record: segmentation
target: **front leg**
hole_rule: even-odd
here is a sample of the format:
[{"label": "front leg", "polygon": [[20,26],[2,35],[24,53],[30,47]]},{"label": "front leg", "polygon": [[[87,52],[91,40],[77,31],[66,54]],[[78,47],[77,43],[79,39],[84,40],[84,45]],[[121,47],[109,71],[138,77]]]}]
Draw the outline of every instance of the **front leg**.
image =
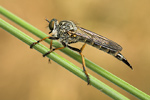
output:
[{"label": "front leg", "polygon": [[[40,40],[38,40],[38,41],[31,44],[30,47],[31,48],[36,44],[43,41],[44,40],[48,38],[49,39],[54,40],[58,40],[60,38],[56,37],[52,37],[48,36],[50,37],[46,37]],[[50,45],[50,47],[51,47],[51,46]]]}]

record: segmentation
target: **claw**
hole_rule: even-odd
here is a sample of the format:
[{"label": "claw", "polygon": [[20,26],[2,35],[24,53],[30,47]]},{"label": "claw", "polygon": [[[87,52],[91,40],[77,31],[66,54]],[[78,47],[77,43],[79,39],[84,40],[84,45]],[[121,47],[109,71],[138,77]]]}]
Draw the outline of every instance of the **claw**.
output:
[{"label": "claw", "polygon": [[42,56],[45,57],[47,55],[45,54]]},{"label": "claw", "polygon": [[32,43],[30,46],[30,49],[32,49],[32,48],[35,44],[36,43]]},{"label": "claw", "polygon": [[87,77],[87,85],[90,85],[90,79],[88,75],[86,75]]},{"label": "claw", "polygon": [[50,51],[45,54],[43,54],[43,58],[44,57],[51,53]]}]

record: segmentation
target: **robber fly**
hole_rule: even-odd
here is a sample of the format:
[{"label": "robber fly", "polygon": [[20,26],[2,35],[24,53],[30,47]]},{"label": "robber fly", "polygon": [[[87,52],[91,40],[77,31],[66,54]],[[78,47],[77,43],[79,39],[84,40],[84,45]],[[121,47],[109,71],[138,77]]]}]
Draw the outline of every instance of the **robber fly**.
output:
[{"label": "robber fly", "polygon": [[[111,40],[108,39],[104,37],[93,32],[78,26],[74,23],[72,21],[64,20],[59,22],[55,19],[53,19],[50,21],[46,19],[46,20],[49,24],[49,28],[50,30],[49,34],[52,34],[52,36],[46,37],[42,39],[37,41],[30,45],[30,49],[31,48],[36,44],[48,38],[49,39],[51,39],[50,46],[50,51],[43,55],[43,57],[47,56],[47,55],[56,50],[59,50],[64,48],[67,47],[77,52],[81,55],[82,60],[83,70],[87,78],[88,85],[89,83],[90,85],[90,81],[89,76],[87,72],[85,66],[86,68],[84,57],[82,53],[83,50],[86,44],[88,44],[92,46],[109,54],[110,54],[119,60],[122,61],[132,69],[132,67],[125,58],[120,52],[122,49],[122,47],[116,43]],[[52,40],[59,40],[63,47],[56,48],[52,49]],[[79,49],[71,46],[68,44],[76,43],[78,42],[82,42],[84,43],[82,47]]]}]

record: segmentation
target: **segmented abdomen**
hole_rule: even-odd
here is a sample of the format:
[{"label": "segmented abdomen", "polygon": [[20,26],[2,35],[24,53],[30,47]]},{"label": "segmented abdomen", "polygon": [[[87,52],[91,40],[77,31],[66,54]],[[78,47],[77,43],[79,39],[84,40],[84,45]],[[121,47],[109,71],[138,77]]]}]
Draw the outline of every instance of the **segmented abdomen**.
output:
[{"label": "segmented abdomen", "polygon": [[[119,50],[113,49],[111,47],[111,42],[103,40],[99,40],[99,42],[98,42],[95,40],[91,38],[80,38],[79,41],[82,42],[86,43],[92,46],[97,48],[98,49],[103,51],[114,56],[116,56],[119,52]],[[108,46],[109,44],[109,48]],[[101,42],[100,43],[100,41],[101,41]],[[113,44],[113,46],[114,46],[114,45]]]},{"label": "segmented abdomen", "polygon": [[[103,44],[105,44],[108,42],[102,41],[102,43],[100,44],[96,42],[91,42],[91,43],[87,41],[89,40],[86,40],[86,43],[92,46],[97,48],[98,49],[103,51],[114,56],[116,56],[118,53],[118,51],[114,49],[109,48]],[[101,45],[102,44],[104,45]]]}]

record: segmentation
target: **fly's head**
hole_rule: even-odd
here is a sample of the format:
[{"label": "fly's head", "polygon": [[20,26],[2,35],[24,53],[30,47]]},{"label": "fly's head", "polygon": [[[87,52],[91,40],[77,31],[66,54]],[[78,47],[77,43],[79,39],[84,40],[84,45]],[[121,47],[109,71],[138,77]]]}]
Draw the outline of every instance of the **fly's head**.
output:
[{"label": "fly's head", "polygon": [[49,27],[50,31],[49,34],[53,33],[52,34],[52,36],[57,37],[58,35],[59,23],[56,19],[52,19],[50,22],[47,18],[46,20],[48,23],[49,21]]}]

